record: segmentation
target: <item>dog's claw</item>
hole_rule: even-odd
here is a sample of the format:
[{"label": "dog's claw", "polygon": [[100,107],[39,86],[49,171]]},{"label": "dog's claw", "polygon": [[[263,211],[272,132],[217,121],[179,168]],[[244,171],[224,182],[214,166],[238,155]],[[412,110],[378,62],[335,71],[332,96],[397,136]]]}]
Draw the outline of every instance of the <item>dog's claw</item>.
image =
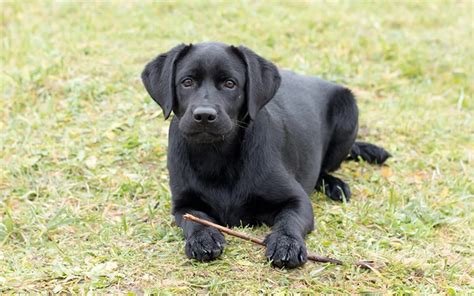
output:
[{"label": "dog's claw", "polygon": [[301,252],[298,256],[299,260],[302,262],[304,262],[304,258],[302,253]]}]

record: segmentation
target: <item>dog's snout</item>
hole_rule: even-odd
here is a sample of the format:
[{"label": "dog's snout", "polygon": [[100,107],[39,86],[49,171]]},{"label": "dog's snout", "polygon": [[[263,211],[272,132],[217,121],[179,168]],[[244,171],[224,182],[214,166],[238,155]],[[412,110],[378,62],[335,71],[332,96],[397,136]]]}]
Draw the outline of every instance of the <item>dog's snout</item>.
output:
[{"label": "dog's snout", "polygon": [[193,115],[193,117],[196,122],[201,123],[211,123],[217,120],[217,112],[214,108],[210,107],[198,107],[194,110]]}]

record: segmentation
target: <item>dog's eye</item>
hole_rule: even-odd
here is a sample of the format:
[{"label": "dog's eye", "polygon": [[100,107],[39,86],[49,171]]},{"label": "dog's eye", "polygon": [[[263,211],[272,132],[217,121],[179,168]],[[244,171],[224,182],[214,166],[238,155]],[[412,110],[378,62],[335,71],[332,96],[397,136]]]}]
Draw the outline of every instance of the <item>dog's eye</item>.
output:
[{"label": "dog's eye", "polygon": [[234,81],[230,80],[226,80],[224,83],[224,87],[229,88],[227,89],[231,89],[235,88],[236,84]]},{"label": "dog's eye", "polygon": [[186,88],[192,87],[194,85],[194,81],[192,79],[188,78],[186,79],[184,79],[181,83],[182,86]]}]

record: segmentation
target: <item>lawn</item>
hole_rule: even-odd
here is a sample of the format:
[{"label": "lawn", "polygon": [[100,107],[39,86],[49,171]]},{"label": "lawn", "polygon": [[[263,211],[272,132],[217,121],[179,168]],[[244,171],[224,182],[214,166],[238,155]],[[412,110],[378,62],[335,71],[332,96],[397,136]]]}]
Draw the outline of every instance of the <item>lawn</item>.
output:
[{"label": "lawn", "polygon": [[[245,1],[160,3],[128,2],[76,2],[12,1],[1,3],[0,198],[0,293],[120,293],[143,294],[206,293],[217,294],[283,293],[288,292],[336,294],[434,294],[465,295],[474,292],[474,111],[474,82],[473,1],[442,2],[356,1],[307,3],[292,1],[278,3]],[[168,122],[163,120],[160,108],[148,97],[139,77],[146,61],[177,44],[211,40],[246,45],[281,67],[317,76],[346,85],[357,95],[361,114],[360,138],[383,146],[394,155],[383,168],[362,163],[345,163],[338,174],[351,184],[353,196],[350,204],[335,203],[318,192],[311,196],[316,218],[316,230],[306,238],[308,248],[314,252],[348,261],[370,258],[382,266],[378,274],[352,266],[310,263],[295,270],[274,269],[265,261],[263,248],[238,239],[228,238],[228,245],[220,259],[209,263],[201,263],[185,258],[182,232],[174,224],[171,214],[166,155]],[[238,229],[258,237],[264,237],[269,227]]]}]

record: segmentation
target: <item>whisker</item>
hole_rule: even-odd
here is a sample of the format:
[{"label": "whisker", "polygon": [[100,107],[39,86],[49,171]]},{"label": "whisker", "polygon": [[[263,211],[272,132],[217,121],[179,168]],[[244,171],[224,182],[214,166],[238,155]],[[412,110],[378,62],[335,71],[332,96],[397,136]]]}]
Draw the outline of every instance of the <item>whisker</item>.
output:
[{"label": "whisker", "polygon": [[248,127],[247,123],[237,120],[233,120],[234,124],[239,127],[245,129]]}]

